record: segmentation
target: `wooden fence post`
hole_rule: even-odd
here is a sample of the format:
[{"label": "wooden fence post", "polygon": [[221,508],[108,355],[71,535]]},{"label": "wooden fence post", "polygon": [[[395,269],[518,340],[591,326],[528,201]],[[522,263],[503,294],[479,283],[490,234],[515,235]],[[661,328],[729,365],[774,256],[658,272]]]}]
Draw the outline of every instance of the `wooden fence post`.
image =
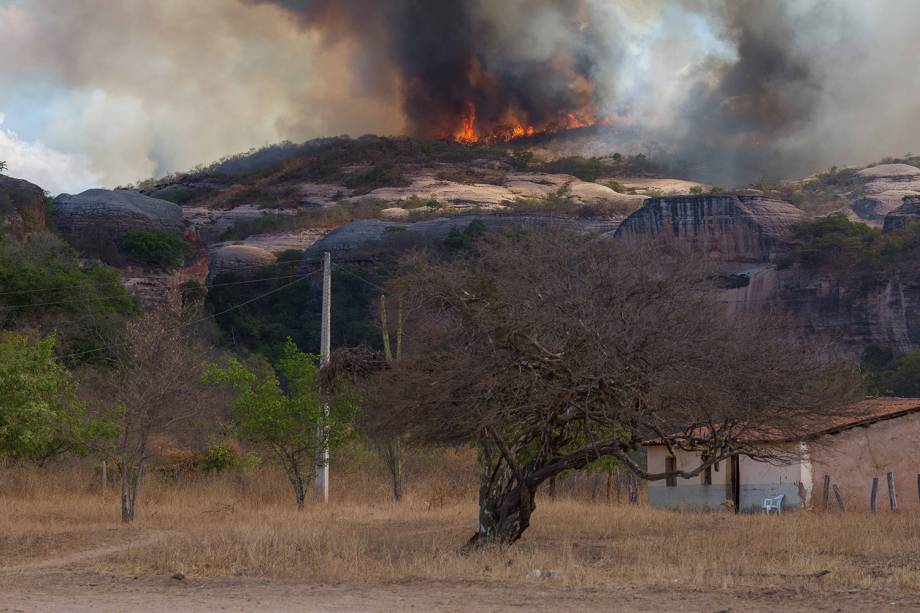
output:
[{"label": "wooden fence post", "polygon": [[823,483],[823,510],[827,511],[828,507],[829,495],[830,483],[830,479],[829,475],[825,475]]},{"label": "wooden fence post", "polygon": [[104,494],[107,489],[108,484],[107,473],[107,467],[106,460],[102,460],[101,465],[101,474],[102,490]]},{"label": "wooden fence post", "polygon": [[878,477],[874,477],[872,481],[871,493],[870,504],[871,512],[874,513],[877,511],[877,499],[878,481]]},{"label": "wooden fence post", "polygon": [[920,497],[920,474],[917,475],[918,491],[918,497]]},{"label": "wooden fence post", "polygon": [[846,511],[845,505],[839,490],[836,484],[833,484],[833,490],[839,507],[842,512]]},{"label": "wooden fence post", "polygon": [[897,502],[894,482],[893,479],[893,473],[889,471],[886,476],[891,509],[893,511],[897,511]]}]

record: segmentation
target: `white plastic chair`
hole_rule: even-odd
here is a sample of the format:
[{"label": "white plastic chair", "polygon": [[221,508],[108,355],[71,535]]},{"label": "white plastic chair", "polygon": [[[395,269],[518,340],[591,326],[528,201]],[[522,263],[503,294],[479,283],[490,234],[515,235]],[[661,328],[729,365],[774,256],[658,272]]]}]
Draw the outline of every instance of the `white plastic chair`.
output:
[{"label": "white plastic chair", "polygon": [[780,495],[764,499],[763,508],[766,514],[770,514],[770,511],[775,510],[777,514],[781,514],[782,506],[782,502],[785,495]]}]

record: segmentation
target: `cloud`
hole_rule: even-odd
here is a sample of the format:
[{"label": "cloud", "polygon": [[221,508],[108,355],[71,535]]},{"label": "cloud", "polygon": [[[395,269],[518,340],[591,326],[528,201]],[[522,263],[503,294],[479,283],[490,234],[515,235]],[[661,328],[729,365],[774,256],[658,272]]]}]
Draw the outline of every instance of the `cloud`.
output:
[{"label": "cloud", "polygon": [[0,160],[4,160],[8,167],[6,172],[18,178],[22,178],[36,184],[55,195],[62,192],[78,192],[99,185],[100,177],[90,170],[89,159],[84,155],[67,154],[57,151],[39,142],[29,142],[18,138],[16,134],[3,127],[4,115],[0,112]]}]

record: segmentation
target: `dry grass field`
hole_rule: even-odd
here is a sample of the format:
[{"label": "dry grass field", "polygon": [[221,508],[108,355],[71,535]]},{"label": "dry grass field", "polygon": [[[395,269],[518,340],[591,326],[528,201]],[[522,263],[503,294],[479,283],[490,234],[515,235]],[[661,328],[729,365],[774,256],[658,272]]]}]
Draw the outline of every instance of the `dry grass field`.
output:
[{"label": "dry grass field", "polygon": [[[80,603],[103,610],[150,609],[207,610],[219,604],[230,610],[250,610],[257,603],[270,609],[373,610],[416,608],[502,610],[524,605],[535,610],[606,609],[615,610],[775,610],[920,608],[920,515],[795,512],[782,516],[677,513],[573,498],[539,499],[532,526],[521,542],[507,549],[461,555],[459,548],[475,529],[476,509],[472,483],[458,484],[463,468],[448,478],[430,476],[410,484],[408,498],[398,505],[387,501],[385,484],[360,473],[333,475],[334,500],[327,506],[315,503],[299,514],[281,474],[261,467],[248,477],[191,475],[175,481],[151,474],[142,490],[138,518],[129,528],[119,524],[116,492],[104,492],[88,466],[45,470],[9,468],[0,481],[0,610],[81,609]],[[534,569],[557,571],[552,577],[533,577]],[[169,579],[177,570],[187,577],[183,580]]]}]

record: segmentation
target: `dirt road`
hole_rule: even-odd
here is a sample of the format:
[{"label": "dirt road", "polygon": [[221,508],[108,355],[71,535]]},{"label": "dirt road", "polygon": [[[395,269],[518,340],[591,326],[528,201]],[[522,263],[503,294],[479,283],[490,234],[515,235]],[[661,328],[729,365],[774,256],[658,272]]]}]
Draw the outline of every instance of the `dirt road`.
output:
[{"label": "dirt road", "polygon": [[721,612],[726,611],[920,611],[920,595],[886,593],[861,590],[837,591],[821,595],[793,590],[761,590],[746,592],[698,592],[679,587],[669,590],[627,585],[614,589],[567,588],[553,584],[554,579],[535,579],[531,582],[507,584],[485,581],[440,581],[412,580],[394,583],[356,583],[328,584],[235,577],[178,579],[164,576],[133,576],[106,574],[85,568],[90,562],[111,556],[131,547],[143,547],[167,534],[152,534],[135,542],[73,552],[63,556],[0,567],[0,613],[112,611],[152,612],[257,611],[373,612],[392,611],[594,611],[654,612],[679,611]]},{"label": "dirt road", "polygon": [[686,611],[895,611],[920,610],[920,597],[856,591],[835,593],[821,597],[776,591],[741,594],[684,591],[679,589],[666,592],[625,586],[617,590],[568,589],[544,583],[506,585],[477,582],[445,582],[411,581],[393,584],[351,584],[327,585],[298,582],[268,581],[246,578],[175,579],[168,577],[132,577],[107,575],[84,570],[45,569],[0,573],[0,612],[169,611],[314,611],[318,612],[369,611],[616,611],[643,612]]}]

